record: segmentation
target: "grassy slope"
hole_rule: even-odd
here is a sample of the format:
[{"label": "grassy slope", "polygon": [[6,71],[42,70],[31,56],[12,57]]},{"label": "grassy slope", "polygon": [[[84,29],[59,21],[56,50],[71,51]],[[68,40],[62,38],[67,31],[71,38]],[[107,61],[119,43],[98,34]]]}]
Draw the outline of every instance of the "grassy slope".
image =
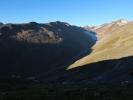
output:
[{"label": "grassy slope", "polygon": [[93,52],[89,55],[75,62],[75,63],[68,67],[68,69],[70,69],[81,66],[101,61],[115,59],[119,59],[125,57],[132,56],[133,54],[133,23],[130,23],[126,25],[121,27],[118,29],[112,32],[112,33],[105,37],[103,39],[96,43],[96,44],[93,48]]},{"label": "grassy slope", "polygon": [[101,39],[103,38],[111,32],[119,28],[120,26],[114,23],[115,24],[107,24],[95,30],[98,35],[98,38]]}]

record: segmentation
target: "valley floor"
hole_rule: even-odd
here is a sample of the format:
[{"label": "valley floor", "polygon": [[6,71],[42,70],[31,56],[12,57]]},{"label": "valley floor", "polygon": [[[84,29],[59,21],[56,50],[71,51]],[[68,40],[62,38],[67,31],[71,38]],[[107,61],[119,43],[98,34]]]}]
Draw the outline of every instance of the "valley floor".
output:
[{"label": "valley floor", "polygon": [[90,85],[86,86],[47,86],[43,84],[34,84],[28,83],[18,84],[10,83],[12,84],[6,83],[1,82],[0,85],[0,100],[133,100],[133,86],[111,86],[103,85],[95,86]]}]

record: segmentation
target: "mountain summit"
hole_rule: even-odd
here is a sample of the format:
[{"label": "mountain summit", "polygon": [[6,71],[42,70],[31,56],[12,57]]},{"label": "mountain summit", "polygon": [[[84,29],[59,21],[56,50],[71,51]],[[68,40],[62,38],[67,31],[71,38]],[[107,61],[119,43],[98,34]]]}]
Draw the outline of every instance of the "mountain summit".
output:
[{"label": "mountain summit", "polygon": [[130,22],[124,19],[120,19],[115,21],[114,21],[110,23],[106,23],[99,26],[94,26],[92,27],[86,26],[85,29],[90,30],[91,30],[97,33],[97,35],[98,39],[102,39],[103,38],[107,35],[111,33],[113,31],[117,29],[122,26],[127,24],[130,23]]},{"label": "mountain summit", "polygon": [[116,24],[120,26],[124,25],[129,23],[129,21],[124,19],[119,19],[119,20],[112,22],[112,24]]}]

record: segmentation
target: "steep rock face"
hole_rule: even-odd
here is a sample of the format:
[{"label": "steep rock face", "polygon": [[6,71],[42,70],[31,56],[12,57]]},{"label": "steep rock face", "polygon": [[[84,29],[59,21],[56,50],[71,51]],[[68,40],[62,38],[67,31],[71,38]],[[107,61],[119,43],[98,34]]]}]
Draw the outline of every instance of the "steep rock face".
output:
[{"label": "steep rock face", "polygon": [[72,26],[67,23],[59,22],[53,22],[46,24],[40,24],[33,22],[26,24],[5,24],[0,26],[0,76],[1,78],[8,77],[34,77],[44,81],[47,82],[54,79],[62,74],[66,70],[65,66],[68,65],[74,61],[79,57],[85,55],[91,51],[91,47],[95,42],[92,37],[91,35],[85,33],[86,31],[80,27]]}]

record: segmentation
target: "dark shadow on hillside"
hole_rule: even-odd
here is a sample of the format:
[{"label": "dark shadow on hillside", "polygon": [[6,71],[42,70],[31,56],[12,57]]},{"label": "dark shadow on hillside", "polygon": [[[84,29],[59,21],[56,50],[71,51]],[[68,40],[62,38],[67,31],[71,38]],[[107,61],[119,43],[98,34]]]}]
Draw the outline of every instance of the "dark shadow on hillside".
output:
[{"label": "dark shadow on hillside", "polygon": [[[66,74],[66,66],[68,66],[78,59],[90,53],[91,51],[90,47],[91,48],[95,43],[87,34],[83,34],[85,30],[79,27],[68,25],[65,23],[57,22],[46,24],[40,24],[33,22],[29,24],[8,24],[0,27],[0,34],[1,32],[0,39],[0,78],[8,78],[29,79],[42,81],[46,83],[59,83],[56,81],[62,82],[62,80],[58,80],[59,78],[60,77]],[[45,38],[53,42],[48,43],[42,43],[45,42]],[[55,42],[56,39],[59,39],[62,38],[62,42]],[[20,39],[17,37],[19,35]],[[30,42],[28,41],[26,40],[30,40]],[[44,29],[41,28],[43,27]]]},{"label": "dark shadow on hillside", "polygon": [[91,83],[94,84],[99,83],[97,84],[102,83],[108,83],[115,84],[119,83],[123,81],[132,81],[133,79],[133,58],[132,56],[130,57],[126,57],[121,59],[115,60],[117,59],[111,60],[103,61],[87,65],[76,68],[68,71],[68,76],[64,77],[64,79],[68,80],[68,84],[69,82],[73,84],[73,83],[76,84],[87,84]]}]

